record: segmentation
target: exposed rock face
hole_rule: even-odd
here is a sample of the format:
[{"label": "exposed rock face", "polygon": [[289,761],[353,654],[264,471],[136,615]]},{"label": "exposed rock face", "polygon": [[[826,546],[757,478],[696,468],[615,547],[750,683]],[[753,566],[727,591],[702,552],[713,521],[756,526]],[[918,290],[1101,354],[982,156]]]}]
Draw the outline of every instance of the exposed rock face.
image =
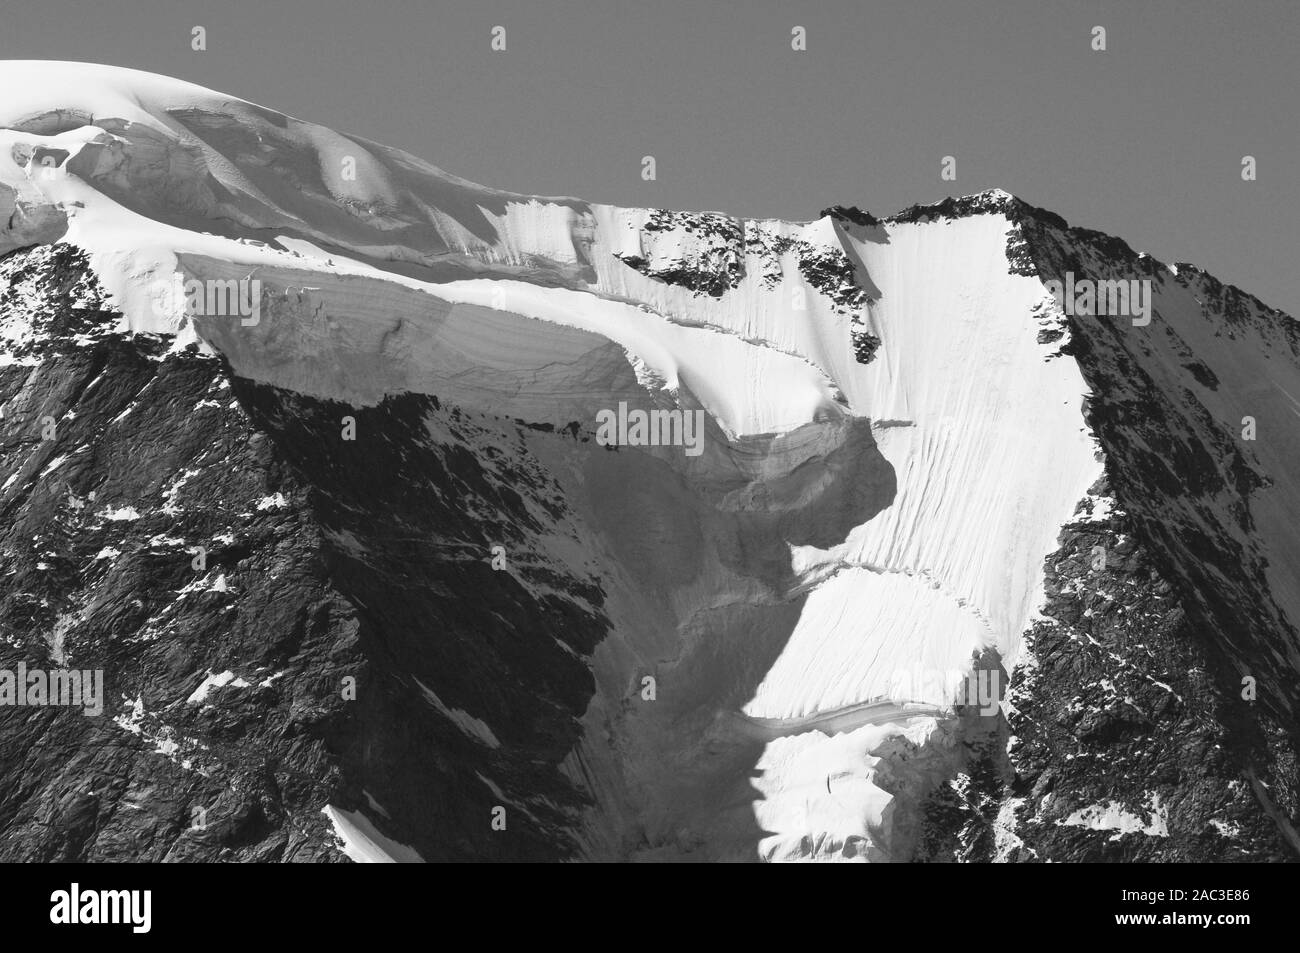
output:
[{"label": "exposed rock face", "polygon": [[[475,419],[414,394],[359,411],[233,378],[221,360],[103,331],[115,323],[79,253],[60,247],[11,253],[0,265],[13,291],[39,290],[29,364],[0,367],[5,430],[0,669],[103,669],[105,710],[99,718],[61,707],[0,707],[1,823],[10,860],[339,860],[321,804],[369,807],[378,827],[394,829],[425,859],[555,859],[573,851],[566,829],[581,798],[556,767],[572,745],[593,684],[583,659],[604,632],[597,587],[542,566],[493,571],[491,545],[526,550],[542,515],[561,516],[565,502],[525,453],[503,455],[490,445],[520,446],[519,424]],[[493,838],[484,813],[488,802],[516,805],[536,820],[511,838]],[[581,611],[572,600],[524,593],[516,576],[589,600]],[[340,439],[345,415],[354,418],[356,441]],[[55,422],[50,439],[41,437],[45,417]]]},{"label": "exposed rock face", "polygon": [[[1061,550],[1049,557],[1044,615],[1027,636],[1027,659],[1012,677],[1007,737],[994,744],[971,744],[971,762],[949,789],[932,799],[927,812],[928,841],[921,858],[935,860],[1040,862],[1265,861],[1294,859],[1294,843],[1281,819],[1295,812],[1262,807],[1261,794],[1295,804],[1295,743],[1252,703],[1242,700],[1213,642],[1192,620],[1170,582],[1160,576],[1147,549],[1136,541],[1132,516],[1116,510],[1098,520],[1084,508],[1063,533]],[[1103,494],[1095,502],[1113,505]]]},{"label": "exposed rock face", "polygon": [[[717,213],[687,213],[653,210],[639,232],[638,251],[614,254],[618,260],[649,278],[718,299],[740,286],[742,279],[751,272],[760,276],[761,286],[768,291],[776,289],[784,277],[786,256],[809,290],[799,289],[799,295],[818,294],[826,299],[832,312],[849,318],[851,348],[858,363],[869,364],[881,340],[868,327],[867,308],[872,299],[872,286],[863,266],[848,256],[842,236],[829,245],[786,233],[787,223],[769,223],[737,220]],[[866,234],[866,226],[878,226],[878,221],[866,213],[836,208],[824,211],[823,217]],[[795,310],[807,310],[807,303],[797,302]]]}]

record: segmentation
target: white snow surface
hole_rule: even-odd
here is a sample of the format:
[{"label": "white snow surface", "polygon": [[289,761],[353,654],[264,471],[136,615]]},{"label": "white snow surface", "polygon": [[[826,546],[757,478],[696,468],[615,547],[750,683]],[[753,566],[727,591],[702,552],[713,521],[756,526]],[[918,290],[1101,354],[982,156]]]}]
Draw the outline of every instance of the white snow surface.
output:
[{"label": "white snow surface", "polygon": [[332,823],[339,847],[355,863],[424,863],[423,858],[413,849],[384,836],[361,811],[349,811],[326,804],[322,811]]},{"label": "white snow surface", "polygon": [[1146,819],[1128,810],[1122,805],[1113,801],[1081,808],[1056,824],[1064,826],[1077,826],[1097,830],[1111,830],[1116,832],[1108,839],[1115,841],[1130,833],[1140,833],[1150,836],[1168,837],[1167,813],[1157,794],[1151,794],[1145,808],[1151,819]]},{"label": "white snow surface", "polygon": [[[894,504],[830,550],[796,547],[795,569],[810,578],[840,571],[809,600],[820,619],[804,619],[748,712],[782,717],[805,713],[810,706],[876,697],[889,674],[920,663],[935,668],[960,667],[978,647],[995,646],[1009,667],[1018,657],[1020,635],[1040,603],[1043,557],[1054,550],[1061,525],[1101,472],[1095,440],[1082,424],[1081,407],[1087,388],[1076,363],[1044,358],[1060,344],[1039,345],[1029,311],[1044,293],[1038,280],[1008,274],[1004,251],[1007,221],[999,216],[982,216],[945,223],[892,227],[889,245],[859,244],[857,249],[883,296],[873,312],[883,342],[874,361],[851,378],[856,409],[877,421],[876,442],[898,477]],[[857,570],[845,580],[844,566]]]},{"label": "white snow surface", "polygon": [[413,679],[420,688],[427,701],[459,728],[468,736],[493,749],[500,747],[500,743],[486,723],[461,710],[448,706],[426,685],[417,678]]},{"label": "white snow surface", "polygon": [[213,688],[222,688],[228,686],[239,688],[249,687],[250,683],[241,677],[236,676],[233,671],[229,670],[214,674],[209,672],[202,682],[186,700],[190,704],[203,704]]}]

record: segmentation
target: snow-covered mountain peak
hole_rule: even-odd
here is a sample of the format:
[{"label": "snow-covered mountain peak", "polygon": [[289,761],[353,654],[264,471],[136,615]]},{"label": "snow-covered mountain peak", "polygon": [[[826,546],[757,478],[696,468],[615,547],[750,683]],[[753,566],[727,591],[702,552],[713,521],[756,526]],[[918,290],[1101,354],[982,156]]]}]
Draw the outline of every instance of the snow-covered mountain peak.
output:
[{"label": "snow-covered mountain peak", "polygon": [[[150,525],[147,538],[95,539],[95,553],[151,552],[176,520],[183,487],[220,486],[231,540],[243,520],[292,522],[298,565],[345,567],[325,579],[375,664],[412,666],[391,674],[393,711],[467,748],[439,792],[465,815],[512,796],[539,836],[594,856],[907,858],[918,846],[924,801],[1005,727],[996,695],[976,718],[959,694],[972,675],[1008,677],[1033,661],[1024,637],[1051,612],[1068,614],[1063,642],[1082,645],[1111,610],[1104,551],[1086,612],[1058,606],[1077,590],[1045,592],[1046,557],[1056,580],[1084,576],[1061,536],[1090,533],[1137,565],[1117,520],[1128,519],[1171,555],[1159,571],[1196,586],[1188,610],[1234,631],[1222,660],[1267,680],[1276,712],[1294,707],[1285,674],[1300,667],[1289,621],[1300,617],[1300,547],[1287,532],[1300,516],[1300,445],[1282,425],[1300,413],[1300,355],[1293,321],[1197,270],[1163,265],[996,188],[885,216],[833,205],[809,223],[613,205],[500,191],[457,178],[412,155],[172,79],[86,64],[6,62],[0,72],[0,374],[32,420],[81,387],[78,355],[142,350],[129,379],[178,374],[186,408],[220,415],[230,446],[166,457],[177,472],[120,482],[114,510]],[[353,763],[344,828],[429,849],[445,833],[420,821],[418,793]],[[132,412],[113,405],[66,450],[15,463],[6,501],[41,500],[39,475],[67,473]],[[627,409],[701,420],[694,443],[629,439]],[[235,597],[257,587],[239,556],[218,575],[165,592]],[[523,795],[509,777],[544,745],[552,777]],[[342,457],[339,420],[360,418],[366,458]],[[252,687],[234,658],[205,658],[202,684],[223,672]],[[50,361],[71,381],[52,397],[31,380]],[[410,808],[385,821],[370,796],[380,784]],[[481,559],[495,539],[510,542],[508,575]],[[1267,421],[1269,441],[1238,441],[1244,415]],[[1099,314],[1097,283],[1127,310]],[[610,414],[621,421],[613,444],[600,436]],[[550,817],[572,795],[581,816]],[[164,417],[182,402],[141,400]],[[149,698],[140,711],[168,711],[172,700]]]}]

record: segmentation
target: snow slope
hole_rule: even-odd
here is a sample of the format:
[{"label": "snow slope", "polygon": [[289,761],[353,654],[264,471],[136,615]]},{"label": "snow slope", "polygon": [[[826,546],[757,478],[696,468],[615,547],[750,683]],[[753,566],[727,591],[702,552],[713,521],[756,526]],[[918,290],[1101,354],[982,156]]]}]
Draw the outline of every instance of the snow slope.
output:
[{"label": "snow slope", "polygon": [[[843,544],[825,550],[796,547],[795,568],[810,578],[830,577],[810,601],[809,614],[751,706],[754,714],[799,715],[812,706],[889,694],[886,676],[909,667],[960,668],[973,651],[989,645],[1014,664],[1019,638],[1040,598],[1042,558],[1054,545],[1059,527],[1101,472],[1096,443],[1082,422],[1081,407],[1087,387],[1076,364],[1049,357],[1059,345],[1038,343],[1034,308],[1044,303],[1041,283],[1006,271],[1006,220],[990,215],[939,224],[900,225],[889,229],[889,243],[853,242],[881,296],[871,315],[884,343],[855,382],[855,409],[876,421],[876,442],[900,479],[895,503],[877,518],[851,531]],[[797,684],[804,697],[788,693]]]},{"label": "snow slope", "polygon": [[321,810],[332,823],[335,834],[342,846],[341,850],[355,863],[423,863],[422,859],[417,852],[386,837],[359,811],[348,811],[327,805]]}]

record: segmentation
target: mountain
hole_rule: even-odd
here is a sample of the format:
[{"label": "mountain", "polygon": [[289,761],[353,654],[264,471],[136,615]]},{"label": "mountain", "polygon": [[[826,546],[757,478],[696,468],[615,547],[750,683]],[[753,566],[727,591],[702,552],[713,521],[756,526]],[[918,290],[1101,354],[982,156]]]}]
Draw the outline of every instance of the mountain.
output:
[{"label": "mountain", "polygon": [[[173,79],[71,62],[4,62],[0,68],[0,850],[3,860],[856,860],[860,861],[1293,860],[1300,852],[1297,747],[1300,471],[1300,335],[1293,319],[1188,264],[1167,265],[998,190],[882,216],[834,205],[808,223],[613,206],[485,189],[402,152]],[[3,673],[102,672],[102,706],[5,702]]]}]

